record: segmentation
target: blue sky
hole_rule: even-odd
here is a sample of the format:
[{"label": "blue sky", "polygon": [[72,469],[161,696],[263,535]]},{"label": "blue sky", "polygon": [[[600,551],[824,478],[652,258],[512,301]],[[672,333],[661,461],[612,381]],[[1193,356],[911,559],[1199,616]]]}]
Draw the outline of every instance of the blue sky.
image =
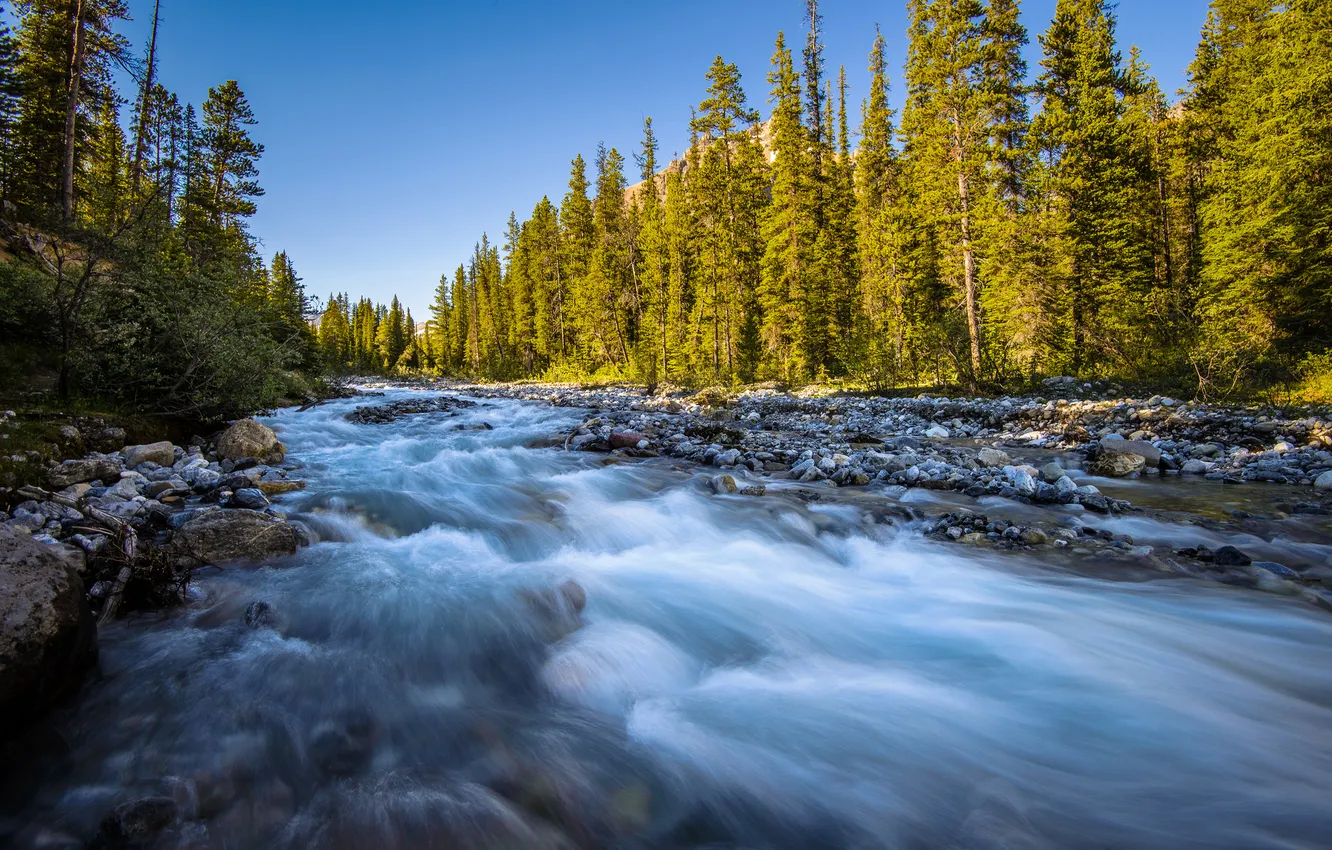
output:
[{"label": "blue sky", "polygon": [[[665,157],[685,146],[690,105],[702,99],[705,69],[718,52],[739,65],[750,100],[766,112],[766,73],[776,32],[785,29],[789,42],[803,43],[803,0],[673,0],[669,3],[515,0],[511,2],[411,0],[372,4],[325,0],[162,0],[161,81],[185,99],[199,104],[210,85],[237,78],[260,122],[254,135],[266,146],[259,179],[267,191],[252,225],[268,253],[286,249],[313,295],[343,290],[385,301],[396,292],[421,320],[438,279],[465,259],[484,230],[498,242],[510,209],[524,217],[544,193],[557,203],[565,191],[570,159],[580,151],[590,160],[599,140],[628,154],[639,142],[643,116],[652,115]],[[1181,88],[1206,15],[1206,0],[1122,0],[1118,8],[1121,45],[1137,44],[1167,93]],[[869,87],[865,61],[878,22],[888,40],[896,106],[902,99],[900,72],[905,50],[905,0],[823,0],[829,70],[845,63],[856,108]],[[1040,55],[1035,36],[1048,25],[1056,0],[1023,0],[1023,19],[1032,37],[1027,59],[1034,69]],[[146,43],[152,0],[129,0],[136,20],[123,28],[138,46]]]}]

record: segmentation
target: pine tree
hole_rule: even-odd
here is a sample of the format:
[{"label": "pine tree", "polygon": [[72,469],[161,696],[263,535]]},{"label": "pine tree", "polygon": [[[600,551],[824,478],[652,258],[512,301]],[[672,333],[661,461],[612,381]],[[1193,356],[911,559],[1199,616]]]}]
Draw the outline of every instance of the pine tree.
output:
[{"label": "pine tree", "polygon": [[1332,159],[1327,142],[1332,121],[1325,104],[1332,89],[1332,13],[1325,2],[1298,0],[1280,4],[1266,0],[1217,0],[1191,73],[1193,82],[1186,107],[1207,130],[1195,154],[1200,161],[1200,310],[1205,322],[1194,364],[1208,392],[1247,380],[1289,379],[1306,353],[1332,350],[1332,190],[1327,176]]},{"label": "pine tree", "polygon": [[857,239],[860,258],[862,337],[858,346],[861,367],[875,385],[894,386],[906,365],[906,260],[909,231],[904,225],[901,166],[894,144],[894,115],[888,103],[889,82],[883,35],[878,32],[869,58],[870,90],[863,107],[861,137],[855,170]]},{"label": "pine tree", "polygon": [[255,180],[258,174],[257,163],[265,148],[251,138],[248,128],[257,123],[244,94],[233,79],[218,87],[210,88],[207,99],[203,105],[202,152],[209,183],[206,196],[199,200],[217,227],[239,228],[243,219],[254,214],[257,208],[253,199],[263,195],[264,191]]},{"label": "pine tree", "polygon": [[16,171],[18,164],[17,126],[20,114],[20,99],[21,89],[18,68],[19,59],[17,43],[10,29],[4,22],[4,8],[0,5],[0,201],[9,200],[16,187]]},{"label": "pine tree", "polygon": [[583,342],[576,333],[576,316],[587,276],[595,239],[592,204],[589,198],[585,162],[580,154],[572,161],[568,189],[560,208],[560,220],[563,246],[561,264],[563,271],[561,288],[556,294],[559,329],[560,357],[565,359],[582,348]]},{"label": "pine tree", "polygon": [[111,78],[112,67],[123,60],[128,44],[112,30],[116,22],[129,17],[122,0],[32,0],[22,6],[19,26],[17,76],[22,95],[15,138],[19,151],[15,198],[28,216],[51,219],[54,210],[65,224],[74,222],[78,184],[82,181],[82,164],[86,162],[93,125],[91,120],[102,107],[102,100],[114,91]]},{"label": "pine tree", "polygon": [[[1126,353],[1118,348],[1141,313],[1144,287],[1151,283],[1150,242],[1138,226],[1145,164],[1124,123],[1124,99],[1131,89],[1114,42],[1114,16],[1105,0],[1060,0],[1051,28],[1041,39],[1044,55],[1038,89],[1043,104],[1032,129],[1050,173],[1050,188],[1064,218],[1061,241],[1068,256],[1069,360],[1074,374],[1104,358],[1124,360]],[[1131,317],[1127,323],[1117,320],[1117,315]]]},{"label": "pine tree", "polygon": [[783,34],[779,33],[768,79],[774,106],[770,123],[772,162],[771,202],[765,212],[762,228],[765,247],[762,269],[761,297],[764,320],[762,334],[770,370],[785,381],[811,377],[825,360],[827,317],[825,290],[814,266],[814,246],[818,236],[814,209],[817,204],[817,186],[808,136],[803,125],[799,79]]},{"label": "pine tree", "polygon": [[431,360],[431,366],[445,372],[451,368],[450,360],[452,348],[452,317],[453,307],[450,297],[450,283],[448,275],[444,274],[440,277],[431,306],[431,318],[428,323],[429,331],[427,337]]},{"label": "pine tree", "polygon": [[[986,240],[985,228],[995,222],[1002,193],[1005,155],[994,142],[1015,111],[1013,89],[991,79],[999,33],[992,28],[981,0],[911,0],[908,60],[906,70],[908,97],[903,119],[908,179],[924,208],[925,225],[935,232],[929,237],[953,256],[940,270],[959,296],[964,317],[965,355],[955,351],[950,344],[948,354],[967,381],[973,385],[982,377],[984,341],[981,310],[982,286],[978,249]],[[1012,24],[1002,37],[1013,40]]]}]

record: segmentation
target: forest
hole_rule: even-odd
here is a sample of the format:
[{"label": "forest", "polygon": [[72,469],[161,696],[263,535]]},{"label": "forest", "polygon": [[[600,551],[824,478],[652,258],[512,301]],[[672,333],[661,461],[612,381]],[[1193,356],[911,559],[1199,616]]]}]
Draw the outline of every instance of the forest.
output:
[{"label": "forest", "polygon": [[891,111],[884,34],[874,35],[868,61],[872,83],[853,129],[843,67],[834,72],[824,56],[818,0],[808,0],[803,45],[778,34],[761,96],[771,111],[764,121],[737,68],[719,55],[709,68],[684,158],[663,165],[650,117],[631,165],[620,151],[599,146],[591,164],[575,156],[563,199],[541,198],[524,221],[511,215],[500,246],[484,234],[468,260],[441,279],[428,321],[418,327],[400,308],[331,296],[319,325],[320,349],[331,368],[421,370],[491,378],[629,379],[646,383],[846,381],[873,389],[927,386],[999,391],[1047,374],[1115,378],[1221,398],[1274,388],[1327,398],[1332,387],[1332,179],[1332,4],[1315,0],[1214,0],[1184,90],[1175,102],[1160,89],[1139,52],[1116,43],[1114,4],[1105,0],[1062,0],[1040,41],[1040,67],[1028,73],[1018,0],[910,0],[904,111]]},{"label": "forest", "polygon": [[[123,0],[31,0],[17,5],[15,31],[0,33],[0,237],[8,247],[0,259],[0,381],[20,382],[47,368],[60,395],[92,394],[158,410],[214,414],[266,406],[318,374],[433,374],[481,379],[614,380],[688,385],[827,382],[877,391],[926,388],[1013,392],[1049,374],[1112,379],[1209,398],[1280,394],[1281,399],[1332,397],[1332,5],[1318,0],[1213,0],[1183,92],[1161,91],[1139,51],[1119,45],[1110,0],[1061,0],[1039,43],[1039,68],[1027,68],[1018,0],[908,0],[907,63],[894,81],[884,33],[866,33],[871,86],[858,105],[848,103],[845,68],[825,58],[819,2],[807,0],[804,31],[791,39],[779,32],[760,88],[719,55],[706,70],[684,155],[666,163],[650,117],[629,157],[612,146],[573,158],[563,198],[541,197],[524,219],[512,213],[500,239],[482,234],[471,256],[441,277],[428,316],[414,318],[396,296],[386,304],[344,293],[311,300],[285,252],[266,262],[246,224],[260,196],[255,117],[234,80],[210,89],[199,111],[160,84],[153,39],[137,53],[115,30],[128,12]],[[136,87],[128,99],[114,87],[115,68],[129,68]],[[894,82],[906,93],[900,116],[889,105]]]},{"label": "forest", "polygon": [[[159,2],[147,8],[153,19],[151,40],[140,55],[115,29],[131,14],[123,0],[29,0],[14,7],[17,27],[0,29],[0,390],[47,389],[65,406],[75,401],[209,419],[264,408],[304,389],[321,368],[302,284],[284,251],[265,262],[247,225],[263,192],[256,178],[263,147],[253,136],[256,117],[235,80],[212,87],[198,109],[161,85],[157,56]],[[117,89],[116,75],[123,68],[136,85],[130,99]]]}]

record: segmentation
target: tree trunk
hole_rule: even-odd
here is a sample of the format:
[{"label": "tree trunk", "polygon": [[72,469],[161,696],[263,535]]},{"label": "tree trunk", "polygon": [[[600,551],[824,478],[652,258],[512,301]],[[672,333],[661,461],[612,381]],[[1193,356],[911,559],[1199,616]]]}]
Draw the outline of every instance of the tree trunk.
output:
[{"label": "tree trunk", "polygon": [[965,172],[960,170],[958,176],[958,189],[962,213],[961,220],[961,228],[964,274],[964,294],[970,344],[971,382],[974,386],[981,373],[981,330],[978,309],[977,281],[974,256],[971,244],[969,196],[969,187]]},{"label": "tree trunk", "polygon": [[137,196],[141,177],[145,142],[145,132],[150,112],[150,100],[153,90],[155,71],[155,54],[160,8],[160,0],[156,0],[144,83],[141,92],[140,111],[132,165],[131,182],[132,194]]},{"label": "tree trunk", "polygon": [[85,1],[78,0],[75,12],[65,120],[61,199],[62,217],[66,224],[72,223],[74,216],[74,181],[77,115],[80,98],[81,81],[85,50],[84,27]]}]

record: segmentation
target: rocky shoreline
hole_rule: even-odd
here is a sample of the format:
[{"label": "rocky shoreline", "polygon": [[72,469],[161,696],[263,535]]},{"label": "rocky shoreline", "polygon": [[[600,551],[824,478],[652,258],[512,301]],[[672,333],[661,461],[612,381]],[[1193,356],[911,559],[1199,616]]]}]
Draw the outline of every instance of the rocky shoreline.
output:
[{"label": "rocky shoreline", "polygon": [[[104,449],[50,466],[44,488],[27,485],[7,494],[11,510],[0,512],[0,622],[0,671],[0,716],[17,721],[36,714],[61,694],[96,655],[94,617],[101,622],[114,618],[121,610],[159,608],[183,601],[193,569],[238,560],[256,562],[291,553],[309,540],[308,530],[272,509],[269,498],[304,486],[284,463],[286,450],[272,430],[253,420],[243,418],[208,441],[198,437],[187,447],[165,442],[123,446],[124,432],[94,435]],[[41,676],[21,674],[35,663],[41,668]]]},{"label": "rocky shoreline", "polygon": [[[936,539],[1008,550],[1050,546],[1077,555],[1298,596],[1332,612],[1332,564],[1291,566],[1250,556],[1234,546],[1137,546],[1132,537],[1076,522],[1078,516],[1165,515],[1105,494],[1093,483],[1080,483],[1068,474],[1150,482],[1192,477],[1226,485],[1284,485],[1282,499],[1268,520],[1332,515],[1332,410],[1306,410],[1294,415],[1271,409],[1209,405],[1156,396],[1146,399],[948,398],[924,396],[909,398],[806,397],[767,390],[649,395],[634,387],[587,388],[565,385],[452,385],[438,387],[477,397],[518,399],[589,409],[593,415],[564,439],[564,448],[632,458],[667,457],[717,469],[708,484],[715,494],[762,495],[778,482],[806,501],[835,497],[827,488],[892,488],[899,494],[913,488],[954,493],[979,507],[919,517],[921,532]],[[1056,519],[1002,518],[1003,508],[978,509],[987,496],[1018,509],[1027,504],[1074,511]],[[1233,510],[1230,531],[1251,533],[1250,515]],[[1051,390],[1084,389],[1057,378],[1046,383]],[[1182,516],[1172,513],[1164,521],[1179,522]]]}]

